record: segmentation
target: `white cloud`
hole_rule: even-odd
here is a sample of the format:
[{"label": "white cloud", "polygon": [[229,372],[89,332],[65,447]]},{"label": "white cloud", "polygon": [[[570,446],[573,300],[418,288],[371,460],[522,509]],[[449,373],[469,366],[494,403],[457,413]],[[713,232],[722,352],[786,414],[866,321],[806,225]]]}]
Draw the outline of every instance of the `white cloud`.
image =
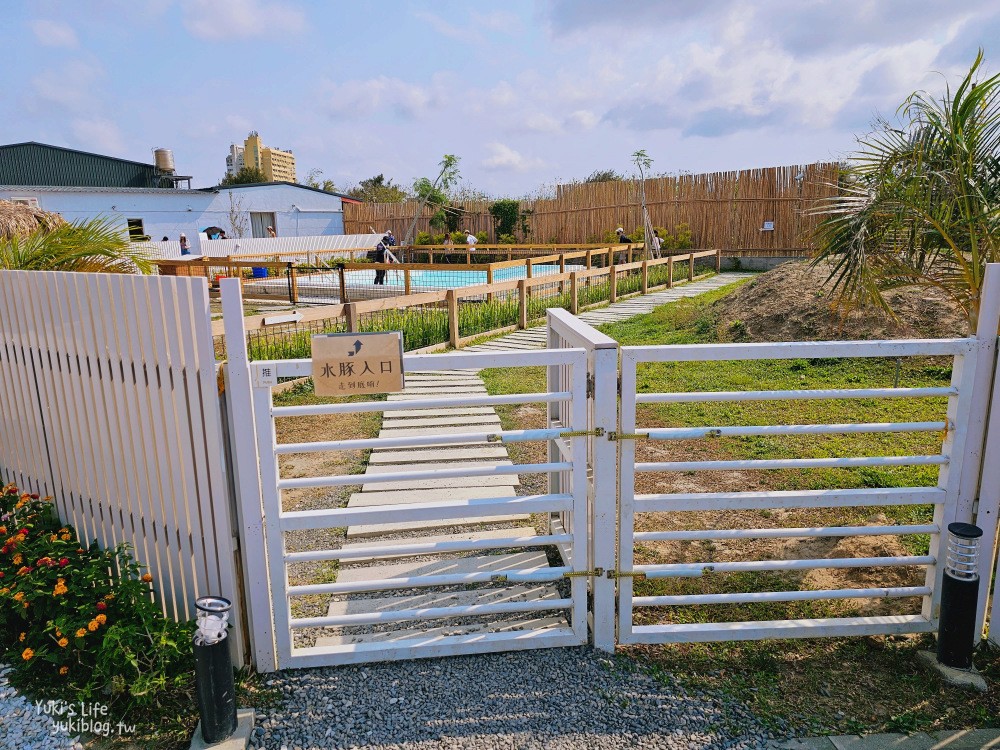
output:
[{"label": "white cloud", "polygon": [[397,78],[382,76],[372,79],[347,81],[340,83],[328,82],[323,88],[322,94],[323,108],[335,119],[358,119],[388,110],[400,118],[411,119],[422,116],[445,101],[445,94],[439,80],[432,81],[431,86],[426,87],[408,83]]},{"label": "white cloud", "polygon": [[58,105],[74,111],[87,110],[93,103],[93,86],[103,75],[103,68],[80,60],[72,61],[57,69],[50,69],[31,78],[31,90],[35,98],[44,103]]},{"label": "white cloud", "polygon": [[416,18],[425,22],[440,35],[461,41],[468,41],[479,38],[478,33],[469,31],[469,30],[456,25],[437,15],[424,10],[416,10],[411,14]]},{"label": "white cloud", "polygon": [[183,0],[182,9],[184,26],[192,35],[209,40],[238,39],[258,37],[280,38],[280,34],[301,32],[305,27],[305,15],[302,10],[288,3],[263,0]]},{"label": "white cloud", "polygon": [[121,153],[125,150],[123,137],[118,125],[114,122],[105,118],[96,117],[92,118],[76,118],[71,123],[71,130],[77,142],[82,148],[102,153],[116,154]]},{"label": "white cloud", "polygon": [[505,170],[521,172],[540,168],[544,166],[544,161],[538,158],[532,158],[526,157],[519,152],[499,142],[487,144],[488,149],[492,152],[490,156],[482,162],[482,166],[489,170]]},{"label": "white cloud", "polygon": [[79,40],[73,28],[66,23],[45,19],[35,19],[29,22],[29,25],[41,45],[74,49],[79,46]]}]

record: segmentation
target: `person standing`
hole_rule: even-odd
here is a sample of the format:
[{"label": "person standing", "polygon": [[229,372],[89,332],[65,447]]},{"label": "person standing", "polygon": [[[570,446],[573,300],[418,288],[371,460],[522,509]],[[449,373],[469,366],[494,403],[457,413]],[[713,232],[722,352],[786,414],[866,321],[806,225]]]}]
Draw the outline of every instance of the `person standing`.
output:
[{"label": "person standing", "polygon": [[[387,250],[389,237],[386,234],[376,246],[374,253],[373,261],[377,264],[383,264],[387,263]],[[376,269],[374,281],[374,285],[384,285],[385,282],[386,270],[382,269]]]},{"label": "person standing", "polygon": [[396,246],[397,242],[391,230],[386,230],[384,238],[388,240],[387,246],[391,247]]},{"label": "person standing", "polygon": [[476,245],[478,240],[476,236],[470,230],[466,230],[466,244],[471,247]]},{"label": "person standing", "polygon": [[273,227],[273,226],[268,225],[266,229],[269,238],[273,238],[276,237],[276,233]]},{"label": "person standing", "polygon": [[190,246],[186,235],[182,233],[179,238],[180,246],[180,252],[181,256],[191,255]]},{"label": "person standing", "polygon": [[657,229],[653,229],[653,236],[651,239],[651,245],[652,253],[654,258],[659,258],[661,253],[661,248],[662,242]]}]

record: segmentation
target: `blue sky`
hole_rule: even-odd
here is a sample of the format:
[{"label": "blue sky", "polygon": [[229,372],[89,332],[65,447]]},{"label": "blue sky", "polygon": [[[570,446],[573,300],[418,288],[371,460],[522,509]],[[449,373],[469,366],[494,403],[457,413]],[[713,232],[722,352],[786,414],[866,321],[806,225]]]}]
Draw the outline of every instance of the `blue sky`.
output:
[{"label": "blue sky", "polygon": [[1000,70],[1000,4],[983,0],[770,0],[762,1],[551,0],[547,2],[328,2],[321,0],[3,0],[0,46],[4,51],[4,95],[0,100],[0,144],[32,140],[149,162],[152,147],[172,147],[179,172],[194,175],[196,187],[214,184],[224,175],[227,148],[256,128],[266,144],[294,150],[300,178],[315,167],[342,189],[379,172],[407,186],[420,175],[433,176],[443,153],[458,154],[465,186],[494,195],[529,195],[554,182],[582,179],[595,169],[631,170],[629,154],[642,147],[651,155],[656,172],[696,172],[830,160],[846,156],[877,112],[889,116],[908,93],[919,87],[937,93],[967,70],[978,47],[985,47],[989,71]]}]

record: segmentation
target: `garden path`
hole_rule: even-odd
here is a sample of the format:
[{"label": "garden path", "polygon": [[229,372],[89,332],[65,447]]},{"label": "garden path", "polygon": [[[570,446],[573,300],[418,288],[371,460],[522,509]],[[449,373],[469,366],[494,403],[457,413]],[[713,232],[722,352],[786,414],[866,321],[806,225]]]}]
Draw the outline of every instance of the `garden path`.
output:
[{"label": "garden path", "polygon": [[[378,580],[416,576],[484,572],[548,567],[549,561],[543,549],[514,552],[485,549],[470,553],[454,553],[405,559],[361,558],[344,561],[337,578],[338,582]],[[345,547],[370,547],[398,543],[400,539],[417,537],[423,543],[450,542],[531,536],[537,533],[528,514],[479,518],[459,518],[350,526]],[[369,482],[350,497],[347,507],[517,496],[520,483],[518,475],[500,474],[466,478],[429,478],[418,481]],[[359,594],[333,600],[329,607],[329,616],[375,611],[388,612],[407,609],[559,598],[559,589],[554,583],[457,592],[447,589],[420,589],[394,596]],[[484,442],[439,445],[423,448],[373,450],[365,474],[372,475],[418,470],[431,471],[455,468],[457,464],[470,467],[493,467],[512,464],[505,446]],[[493,407],[458,407],[385,412],[379,436],[386,438],[416,435],[447,435],[452,433],[500,431],[501,423]],[[382,629],[345,629],[341,634],[319,637],[317,646],[374,640],[393,640],[442,634],[566,626],[564,616],[537,616],[523,615],[484,622],[442,622],[438,628],[416,631],[406,627]],[[630,299],[578,316],[587,323],[598,324],[622,320],[648,312],[666,303],[708,292],[749,277],[747,273],[726,273]],[[409,374],[404,392],[388,396],[390,402],[434,397],[488,395],[483,381],[474,369]],[[546,327],[536,327],[469,347],[468,351],[506,351],[544,348]]]}]

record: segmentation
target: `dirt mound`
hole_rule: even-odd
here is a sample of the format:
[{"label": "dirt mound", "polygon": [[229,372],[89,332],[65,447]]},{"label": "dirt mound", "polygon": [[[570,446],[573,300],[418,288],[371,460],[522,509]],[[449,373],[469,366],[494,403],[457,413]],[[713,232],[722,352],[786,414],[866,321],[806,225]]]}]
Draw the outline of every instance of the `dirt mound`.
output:
[{"label": "dirt mound", "polygon": [[948,338],[968,335],[968,326],[963,311],[941,292],[925,287],[913,287],[886,293],[885,297],[899,319],[894,321],[875,308],[856,311],[844,316],[832,308],[832,289],[826,282],[830,268],[826,266],[812,267],[806,260],[783,264],[746,284],[712,305],[719,324],[721,338],[739,341],[776,341],[903,338]]}]

